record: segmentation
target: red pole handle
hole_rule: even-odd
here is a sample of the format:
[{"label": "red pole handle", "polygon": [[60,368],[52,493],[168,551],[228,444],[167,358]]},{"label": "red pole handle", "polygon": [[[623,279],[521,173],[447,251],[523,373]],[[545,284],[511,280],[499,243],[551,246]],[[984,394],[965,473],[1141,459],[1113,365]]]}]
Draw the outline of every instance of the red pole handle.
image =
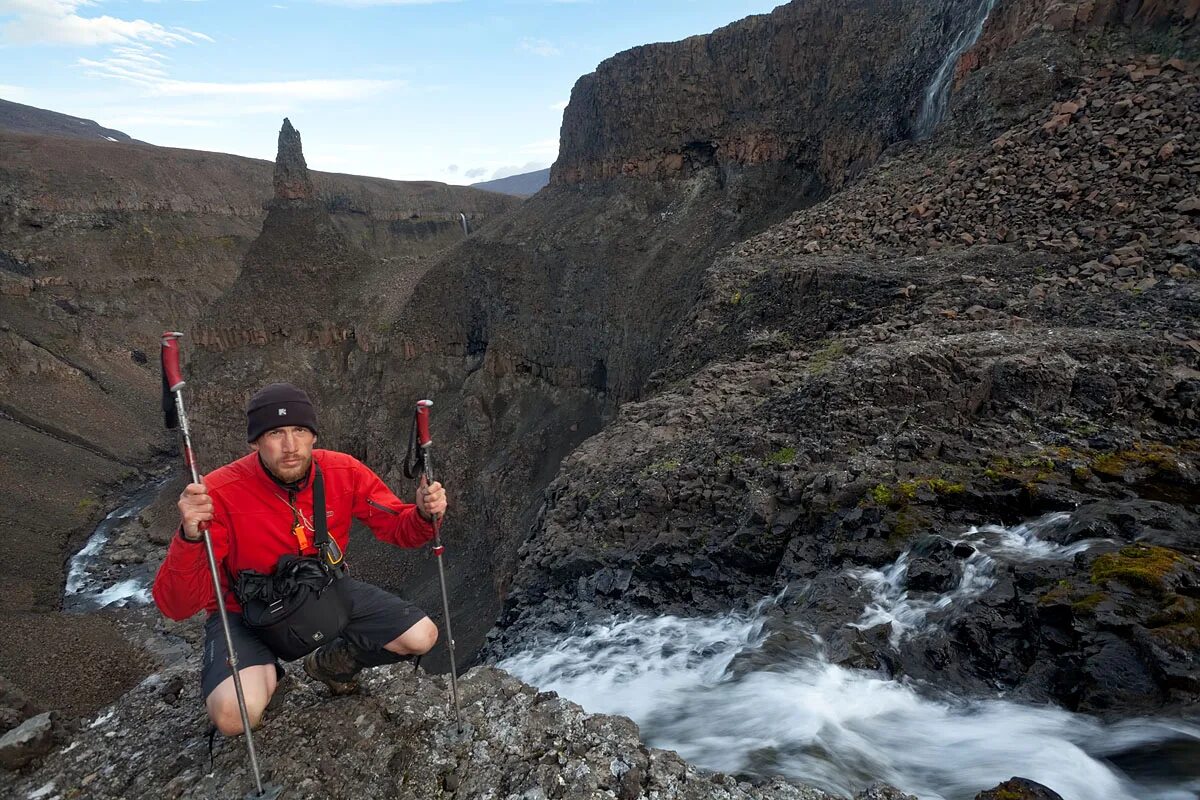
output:
[{"label": "red pole handle", "polygon": [[163,370],[169,391],[174,392],[182,388],[185,384],[182,374],[180,363],[180,354],[178,339],[184,335],[179,332],[168,331],[163,333],[161,357]]},{"label": "red pole handle", "polygon": [[430,410],[433,404],[431,400],[419,400],[416,405],[417,442],[419,447],[424,447],[431,444],[431,438],[429,428],[429,416]]}]

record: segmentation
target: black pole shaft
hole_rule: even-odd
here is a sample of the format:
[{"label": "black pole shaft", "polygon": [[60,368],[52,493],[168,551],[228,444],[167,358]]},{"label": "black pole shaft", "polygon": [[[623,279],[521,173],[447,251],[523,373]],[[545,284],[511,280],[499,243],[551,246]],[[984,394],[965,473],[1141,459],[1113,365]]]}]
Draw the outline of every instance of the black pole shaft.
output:
[{"label": "black pole shaft", "polygon": [[[457,724],[460,731],[462,727],[461,712],[457,687],[457,673],[455,657],[455,645],[452,630],[446,578],[443,557],[445,549],[440,540],[441,514],[433,516],[434,533],[434,552],[437,559],[443,608],[443,614],[450,665],[450,674],[451,696]],[[427,485],[434,483],[430,452],[430,444],[423,444],[423,472]]]},{"label": "black pole shaft", "polygon": [[[264,791],[242,685],[238,668],[236,651],[234,646],[211,537],[207,527],[202,532],[220,618],[226,642],[229,663],[231,670],[250,761],[259,797],[264,795]],[[177,413],[186,451],[185,456],[193,483],[200,483],[191,443],[187,419],[180,389],[174,392]]]}]

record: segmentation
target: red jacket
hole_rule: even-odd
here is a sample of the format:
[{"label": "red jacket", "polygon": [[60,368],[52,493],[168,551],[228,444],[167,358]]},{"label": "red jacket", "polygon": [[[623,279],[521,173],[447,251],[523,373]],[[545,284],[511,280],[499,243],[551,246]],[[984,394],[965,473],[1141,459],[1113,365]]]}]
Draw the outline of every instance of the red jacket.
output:
[{"label": "red jacket", "polygon": [[[210,531],[227,607],[233,612],[241,609],[229,587],[230,575],[248,569],[270,574],[282,554],[302,552],[293,530],[295,514],[288,502],[289,493],[269,476],[254,452],[205,476],[204,480],[215,509]],[[329,535],[346,552],[352,516],[367,524],[378,539],[404,547],[418,547],[433,538],[434,527],[419,515],[415,505],[400,501],[374,472],[350,455],[328,450],[313,450],[313,458],[322,470]],[[175,620],[186,619],[203,608],[214,614],[217,606],[203,542],[191,543],[178,536],[173,537],[151,591],[161,613]],[[311,472],[309,482],[296,496],[295,506],[307,521],[312,521],[313,505]],[[313,532],[305,531],[311,541]]]}]

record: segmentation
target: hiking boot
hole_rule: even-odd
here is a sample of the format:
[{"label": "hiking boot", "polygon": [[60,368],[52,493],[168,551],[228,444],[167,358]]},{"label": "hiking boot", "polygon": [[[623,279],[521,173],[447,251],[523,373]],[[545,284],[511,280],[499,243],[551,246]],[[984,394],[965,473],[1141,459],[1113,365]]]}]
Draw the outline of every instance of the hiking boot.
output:
[{"label": "hiking boot", "polygon": [[356,677],[362,666],[356,658],[354,648],[343,639],[339,638],[306,655],[303,660],[303,669],[310,679],[326,684],[332,695],[339,696],[350,695],[358,692],[360,687]]}]

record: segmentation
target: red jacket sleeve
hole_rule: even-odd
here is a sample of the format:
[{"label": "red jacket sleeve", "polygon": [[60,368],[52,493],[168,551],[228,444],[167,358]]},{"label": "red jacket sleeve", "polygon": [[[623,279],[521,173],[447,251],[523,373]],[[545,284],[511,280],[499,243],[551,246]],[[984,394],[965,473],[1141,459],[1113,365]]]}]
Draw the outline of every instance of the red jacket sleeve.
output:
[{"label": "red jacket sleeve", "polygon": [[418,512],[415,504],[404,503],[393,493],[375,473],[364,465],[359,464],[352,515],[369,526],[376,538],[401,547],[416,548],[431,540],[434,534],[432,522],[425,520]]},{"label": "red jacket sleeve", "polygon": [[[159,610],[167,617],[174,620],[183,620],[210,606],[216,605],[211,573],[203,541],[194,543],[186,541],[177,533],[171,540],[166,557],[156,575],[152,589],[152,595]],[[227,518],[214,497],[214,516],[209,531],[218,568],[221,569],[228,550],[228,529]]]}]

